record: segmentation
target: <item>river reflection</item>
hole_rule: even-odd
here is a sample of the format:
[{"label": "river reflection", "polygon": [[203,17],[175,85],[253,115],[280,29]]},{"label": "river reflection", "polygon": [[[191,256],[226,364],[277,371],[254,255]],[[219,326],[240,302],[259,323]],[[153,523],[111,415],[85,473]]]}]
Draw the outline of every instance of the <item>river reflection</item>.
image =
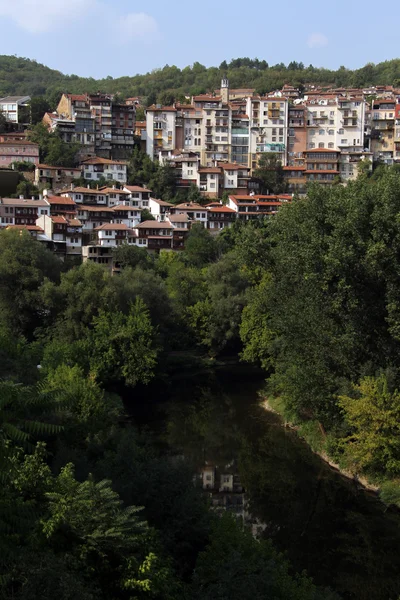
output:
[{"label": "river reflection", "polygon": [[195,478],[208,494],[215,510],[232,510],[252,527],[254,533],[272,538],[279,549],[286,552],[296,571],[306,570],[318,584],[331,586],[345,598],[388,600],[398,600],[400,593],[400,516],[397,509],[384,507],[375,496],[358,488],[355,483],[339,475],[311,452],[295,433],[283,427],[279,417],[268,412],[260,405],[256,390],[262,388],[262,381],[231,375],[228,380],[224,377],[197,385],[182,382],[178,392],[166,407],[165,436],[169,446],[192,463]]}]

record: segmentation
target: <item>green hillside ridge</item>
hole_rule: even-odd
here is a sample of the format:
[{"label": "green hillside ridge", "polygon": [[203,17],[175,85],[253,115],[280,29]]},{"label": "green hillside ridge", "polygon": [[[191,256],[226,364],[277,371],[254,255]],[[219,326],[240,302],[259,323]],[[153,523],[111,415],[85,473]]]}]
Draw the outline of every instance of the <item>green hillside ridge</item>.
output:
[{"label": "green hillside ridge", "polygon": [[352,70],[342,66],[337,70],[318,68],[293,61],[288,64],[269,65],[265,60],[245,58],[232,59],[229,63],[224,61],[217,67],[206,67],[197,62],[180,70],[177,66],[166,65],[161,69],[155,69],[150,73],[114,78],[109,76],[99,80],[64,74],[30,59],[14,56],[0,55],[0,96],[26,94],[33,96],[46,96],[50,99],[57,98],[60,92],[79,93],[96,91],[119,93],[123,96],[144,96],[147,104],[157,101],[168,103],[187,94],[197,94],[212,91],[219,88],[222,76],[228,77],[232,88],[248,87],[255,88],[257,92],[264,93],[280,88],[285,84],[301,87],[307,84],[359,87],[374,85],[389,85],[400,86],[400,59],[394,59],[377,64],[369,63],[360,69]]}]

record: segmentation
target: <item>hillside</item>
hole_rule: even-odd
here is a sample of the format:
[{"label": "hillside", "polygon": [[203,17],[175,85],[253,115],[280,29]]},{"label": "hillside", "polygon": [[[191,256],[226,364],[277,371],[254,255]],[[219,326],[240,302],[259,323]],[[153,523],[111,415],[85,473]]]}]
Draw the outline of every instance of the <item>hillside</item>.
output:
[{"label": "hillside", "polygon": [[206,67],[197,62],[182,69],[167,65],[163,68],[142,75],[126,76],[115,79],[109,77],[99,80],[63,74],[33,60],[12,56],[0,55],[0,96],[17,94],[42,95],[53,98],[61,91],[76,93],[101,91],[106,92],[118,92],[123,96],[144,96],[149,104],[155,101],[168,102],[185,94],[197,94],[213,90],[219,87],[222,76],[228,76],[232,88],[251,87],[262,93],[280,88],[285,84],[300,86],[311,84],[358,87],[373,85],[391,85],[400,86],[400,59],[395,59],[374,65],[370,63],[357,70],[349,70],[342,66],[336,71],[322,68],[306,67],[301,63],[292,62],[288,65],[280,64],[271,66],[264,60],[244,58],[233,59],[230,63],[224,62],[218,67]]}]

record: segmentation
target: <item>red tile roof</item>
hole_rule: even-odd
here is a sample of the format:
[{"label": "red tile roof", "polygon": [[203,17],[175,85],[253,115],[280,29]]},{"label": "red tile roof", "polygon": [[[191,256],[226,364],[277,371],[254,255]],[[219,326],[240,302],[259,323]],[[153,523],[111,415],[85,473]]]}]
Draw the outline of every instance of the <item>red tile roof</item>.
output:
[{"label": "red tile roof", "polygon": [[126,224],[122,223],[107,223],[94,229],[96,230],[95,231],[105,230],[126,231],[131,231],[131,230]]},{"label": "red tile roof", "polygon": [[156,229],[171,229],[172,227],[169,223],[165,222],[161,222],[157,221],[148,220],[141,223],[136,226],[137,228]]},{"label": "red tile roof", "polygon": [[127,161],[122,161],[114,160],[98,157],[94,157],[83,161],[80,163],[84,166],[87,165],[106,164],[110,164],[127,165]]},{"label": "red tile roof", "polygon": [[47,196],[46,199],[49,203],[51,205],[67,205],[76,206],[75,202],[72,198],[63,196],[64,197],[58,196]]},{"label": "red tile roof", "polygon": [[224,213],[236,213],[236,211],[226,206],[220,206],[216,207],[210,207],[207,209],[211,212]]},{"label": "red tile roof", "polygon": [[62,216],[52,216],[50,217],[53,223],[58,224],[67,224],[67,220]]},{"label": "red tile roof", "polygon": [[146,192],[151,193],[151,190],[148,189],[144,187],[138,186],[134,186],[126,185],[125,184],[124,189],[129,190],[129,192]]}]

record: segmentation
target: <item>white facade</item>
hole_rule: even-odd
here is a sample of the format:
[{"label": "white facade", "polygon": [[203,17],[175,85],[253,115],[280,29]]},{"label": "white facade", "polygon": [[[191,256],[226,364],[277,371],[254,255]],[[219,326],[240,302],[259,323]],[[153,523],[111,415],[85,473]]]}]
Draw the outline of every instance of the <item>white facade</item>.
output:
[{"label": "white facade", "polygon": [[127,168],[126,164],[108,161],[101,164],[101,170],[99,170],[99,165],[95,164],[82,164],[83,178],[95,181],[103,178],[110,180],[114,180],[121,184],[125,184],[127,180]]},{"label": "white facade", "polygon": [[364,147],[365,113],[365,101],[361,100],[359,101],[345,98],[329,99],[322,98],[308,102],[306,107],[307,135],[307,149],[332,149],[346,151],[350,149],[362,151]]},{"label": "white facade", "polygon": [[278,155],[282,165],[286,166],[288,125],[288,100],[283,98],[275,97],[264,98],[264,97],[247,98],[246,111],[250,119],[250,136],[249,140],[250,144],[249,153],[251,157],[251,162],[248,166],[255,168],[258,156],[262,153],[273,153]]},{"label": "white facade", "polygon": [[170,108],[164,111],[161,107],[158,109],[148,109],[146,112],[146,153],[153,159],[158,156],[159,152],[165,152],[172,151],[176,145],[176,110]]}]

